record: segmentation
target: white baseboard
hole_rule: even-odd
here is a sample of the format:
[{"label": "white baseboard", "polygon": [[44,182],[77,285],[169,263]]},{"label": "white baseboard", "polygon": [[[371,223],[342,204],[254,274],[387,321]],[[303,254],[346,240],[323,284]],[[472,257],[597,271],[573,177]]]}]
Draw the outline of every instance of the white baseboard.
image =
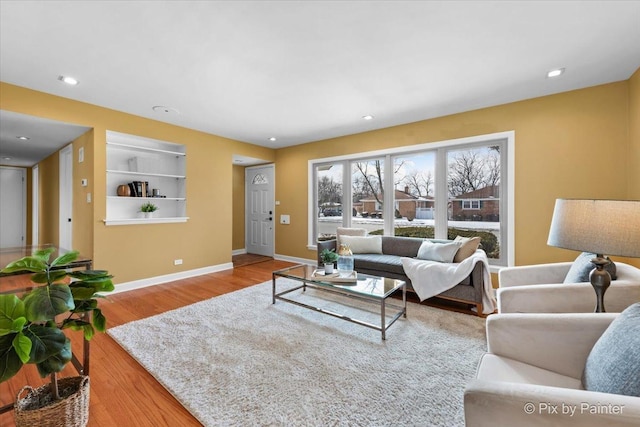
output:
[{"label": "white baseboard", "polygon": [[116,293],[125,292],[169,282],[207,274],[233,269],[233,263],[227,263],[218,265],[175,273],[132,281],[118,284],[115,285],[115,290],[109,293],[108,295],[112,295]]},{"label": "white baseboard", "polygon": [[243,249],[237,249],[232,251],[232,256],[240,255],[245,254],[247,253],[246,248],[241,248]]}]

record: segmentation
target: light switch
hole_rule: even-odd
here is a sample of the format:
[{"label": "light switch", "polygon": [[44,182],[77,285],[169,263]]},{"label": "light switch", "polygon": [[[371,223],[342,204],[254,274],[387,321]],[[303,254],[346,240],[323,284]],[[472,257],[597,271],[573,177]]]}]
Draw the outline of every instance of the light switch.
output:
[{"label": "light switch", "polygon": [[86,187],[88,184],[88,180],[86,179],[82,179],[81,181],[81,185],[84,187]]},{"label": "light switch", "polygon": [[283,224],[290,224],[290,215],[281,215],[280,218],[280,223]]},{"label": "light switch", "polygon": [[91,193],[87,193],[86,197],[87,203],[91,203],[92,199],[91,197]]}]

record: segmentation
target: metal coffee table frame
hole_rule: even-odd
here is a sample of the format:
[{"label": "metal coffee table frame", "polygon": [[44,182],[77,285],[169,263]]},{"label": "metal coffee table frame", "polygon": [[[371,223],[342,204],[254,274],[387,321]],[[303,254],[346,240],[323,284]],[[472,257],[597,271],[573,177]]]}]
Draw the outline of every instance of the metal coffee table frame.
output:
[{"label": "metal coffee table frame", "polygon": [[[382,340],[386,340],[386,331],[396,320],[402,316],[406,318],[406,281],[362,274],[358,274],[358,280],[379,281],[385,285],[378,293],[369,292],[365,291],[360,287],[342,283],[330,282],[319,280],[311,275],[316,267],[309,265],[297,265],[272,272],[272,303],[275,304],[276,300],[280,300],[326,314],[380,331]],[[377,303],[380,305],[380,324],[374,324],[315,306],[307,304],[284,297],[285,295],[300,289],[304,292],[307,287],[365,301]],[[291,279],[302,283],[301,285],[278,292],[276,290],[276,280],[279,277]],[[387,299],[398,290],[402,290],[402,307],[386,303]],[[386,317],[386,307],[395,308],[399,310],[387,322]]]}]

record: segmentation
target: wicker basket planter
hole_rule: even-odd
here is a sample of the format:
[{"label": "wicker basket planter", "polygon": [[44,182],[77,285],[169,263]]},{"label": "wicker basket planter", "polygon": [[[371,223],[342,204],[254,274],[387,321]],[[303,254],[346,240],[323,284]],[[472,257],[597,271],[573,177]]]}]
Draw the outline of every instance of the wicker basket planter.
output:
[{"label": "wicker basket planter", "polygon": [[[48,384],[35,389],[29,386],[23,387],[18,394],[15,404],[15,419],[17,427],[86,427],[89,417],[89,402],[90,392],[88,376],[76,376],[58,380],[58,387],[61,399],[55,402],[50,392],[50,385]],[[29,392],[23,397],[24,392]]]}]

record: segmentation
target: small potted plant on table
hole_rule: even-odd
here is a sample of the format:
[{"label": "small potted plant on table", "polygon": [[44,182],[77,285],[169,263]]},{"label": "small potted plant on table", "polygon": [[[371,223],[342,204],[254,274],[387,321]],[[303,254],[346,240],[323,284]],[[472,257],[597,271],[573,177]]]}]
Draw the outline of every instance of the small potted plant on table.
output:
[{"label": "small potted plant on table", "polygon": [[[62,330],[67,329],[82,331],[86,340],[90,340],[96,330],[102,332],[106,331],[106,320],[98,306],[98,293],[111,291],[115,288],[107,271],[99,270],[66,271],[63,267],[78,258],[78,251],[68,252],[48,262],[55,248],[48,248],[11,263],[2,269],[2,273],[12,273],[26,271],[34,273],[31,278],[34,283],[43,285],[24,292],[0,295],[0,379],[0,383],[8,380],[20,371],[25,364],[35,364],[41,377],[50,376],[51,383],[36,389],[26,386],[18,394],[18,400],[15,405],[15,418],[17,427],[30,426],[85,426],[88,420],[89,400],[89,382],[86,376],[71,377],[58,380],[57,375],[72,358],[71,342]],[[67,284],[67,275],[76,280]],[[20,398],[25,390],[29,393]]]},{"label": "small potted plant on table", "polygon": [[321,260],[324,264],[325,274],[332,274],[334,271],[334,264],[339,258],[337,253],[333,249],[329,250],[330,249],[325,249],[321,251],[320,256]]}]

